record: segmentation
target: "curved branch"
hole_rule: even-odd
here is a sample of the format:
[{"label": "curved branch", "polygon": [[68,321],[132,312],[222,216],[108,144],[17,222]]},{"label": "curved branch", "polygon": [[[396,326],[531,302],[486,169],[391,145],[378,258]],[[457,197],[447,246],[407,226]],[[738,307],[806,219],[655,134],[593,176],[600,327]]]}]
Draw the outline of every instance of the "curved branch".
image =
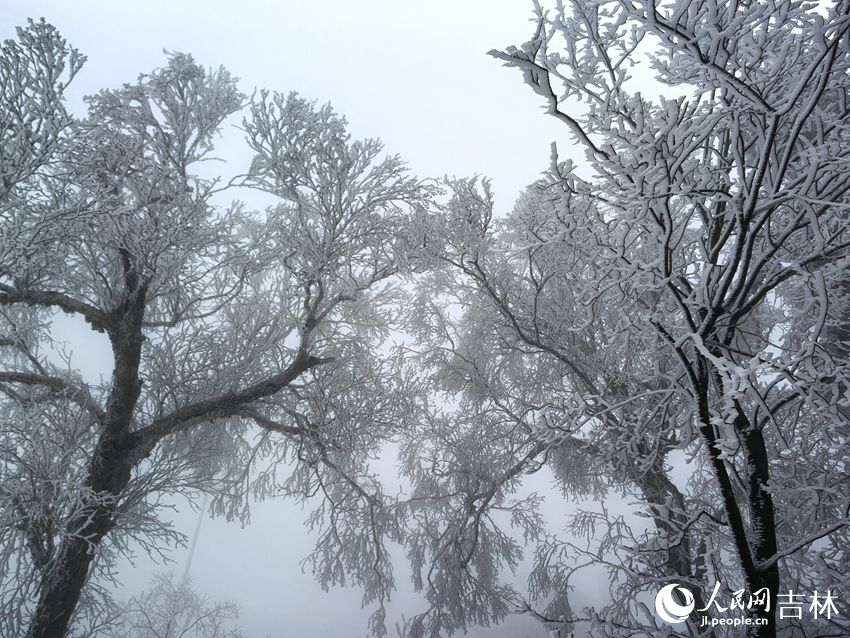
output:
[{"label": "curved branch", "polygon": [[77,386],[62,378],[47,375],[30,373],[0,371],[0,383],[17,383],[32,386],[41,386],[69,399],[87,411],[101,424],[105,421],[106,416],[104,411],[84,387]]},{"label": "curved branch", "polygon": [[820,531],[807,536],[785,549],[778,552],[766,560],[757,564],[756,567],[759,572],[763,572],[771,568],[780,560],[793,554],[803,548],[807,545],[827,536],[849,525],[850,525],[850,519],[844,519],[836,522],[824,529]]},{"label": "curved branch", "polygon": [[0,305],[25,304],[31,306],[49,307],[58,308],[69,313],[81,315],[96,331],[105,332],[110,321],[108,314],[91,305],[72,298],[64,293],[53,291],[42,291],[22,289],[0,283]]},{"label": "curved branch", "polygon": [[233,416],[243,411],[246,405],[256,400],[273,395],[289,385],[304,373],[313,368],[332,361],[334,359],[311,356],[301,351],[296,358],[285,370],[237,391],[231,391],[214,398],[195,402],[177,409],[169,414],[154,421],[134,434],[137,447],[144,449],[149,449],[160,440],[167,435],[194,425],[200,420]]}]

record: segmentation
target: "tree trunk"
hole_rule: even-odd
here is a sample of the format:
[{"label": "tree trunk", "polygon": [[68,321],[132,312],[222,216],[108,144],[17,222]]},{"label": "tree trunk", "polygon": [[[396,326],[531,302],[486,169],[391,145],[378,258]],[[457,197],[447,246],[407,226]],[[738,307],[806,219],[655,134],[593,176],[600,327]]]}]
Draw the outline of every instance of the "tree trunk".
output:
[{"label": "tree trunk", "polygon": [[[757,426],[744,417],[741,406],[736,406],[739,416],[736,422],[737,429],[741,432],[745,448],[751,524],[751,543],[755,560],[757,565],[773,557],[778,549],[773,499],[767,489],[769,478],[768,456],[763,435]],[[752,585],[758,589],[766,587],[771,603],[769,611],[759,607],[755,616],[760,619],[767,619],[767,625],[749,628],[748,636],[755,638],[771,638],[776,636],[776,603],[778,599],[779,583],[779,573],[778,562],[770,567],[764,570],[757,570],[759,582]]]},{"label": "tree trunk", "polygon": [[41,585],[41,593],[27,632],[27,638],[63,638],[68,630],[70,622],[89,574],[90,568],[99,544],[114,525],[114,508],[117,498],[129,482],[131,466],[130,455],[107,436],[103,436],[99,445],[98,452],[90,466],[86,489],[90,490],[79,510],[67,526],[66,533],[56,557],[44,575]]},{"label": "tree trunk", "polygon": [[775,554],[777,546],[774,509],[772,500],[766,489],[769,478],[768,458],[763,437],[760,431],[748,421],[740,404],[735,404],[735,428],[742,438],[745,452],[746,478],[749,490],[748,499],[750,517],[748,529],[743,517],[725,462],[722,457],[716,433],[711,421],[708,403],[708,384],[703,376],[703,383],[698,394],[699,415],[701,420],[700,431],[706,443],[710,462],[717,480],[731,535],[737,550],[746,584],[750,594],[767,587],[770,604],[769,611],[760,605],[747,610],[747,618],[760,623],[766,620],[765,624],[754,624],[747,627],[746,636],[750,638],[776,638],[777,632],[775,615],[779,585],[779,574],[777,564],[762,572],[758,565]]},{"label": "tree trunk", "polygon": [[132,467],[138,460],[135,450],[135,442],[130,432],[134,411],[141,392],[140,366],[143,337],[141,329],[147,288],[140,286],[131,266],[129,256],[125,256],[125,281],[128,292],[125,300],[112,314],[107,328],[113,352],[114,364],[111,388],[99,442],[90,464],[80,507],[66,527],[56,558],[43,575],[39,600],[28,629],[27,638],[63,638],[67,631],[100,543],[115,525],[115,506],[130,480]]}]

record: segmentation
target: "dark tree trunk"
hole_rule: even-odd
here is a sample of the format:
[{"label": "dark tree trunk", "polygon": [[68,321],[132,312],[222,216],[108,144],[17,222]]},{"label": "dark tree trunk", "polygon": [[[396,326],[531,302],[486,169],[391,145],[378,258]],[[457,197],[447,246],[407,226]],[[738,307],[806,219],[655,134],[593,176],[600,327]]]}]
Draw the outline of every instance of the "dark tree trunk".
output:
[{"label": "dark tree trunk", "polygon": [[83,501],[67,526],[55,559],[42,576],[40,597],[26,634],[27,638],[63,638],[67,632],[99,545],[115,524],[115,507],[130,480],[132,467],[139,460],[131,432],[134,411],[141,392],[140,366],[143,337],[142,328],[146,291],[144,286],[140,286],[127,256],[125,260],[125,279],[127,294],[124,302],[111,314],[107,330],[113,350],[114,364],[111,389],[98,445],[89,466]]},{"label": "dark tree trunk", "polygon": [[[778,549],[773,499],[767,489],[769,478],[768,456],[762,432],[744,417],[741,406],[736,406],[739,416],[735,423],[743,439],[746,458],[749,505],[751,522],[751,542],[756,566],[773,557]],[[767,588],[771,603],[769,611],[759,606],[756,617],[767,620],[767,625],[750,628],[749,636],[760,638],[773,638],[776,634],[776,603],[778,599],[779,583],[779,573],[778,562],[766,569],[757,571],[758,581],[752,585],[758,589]]]},{"label": "dark tree trunk", "polygon": [[114,525],[114,507],[115,499],[129,483],[131,466],[126,452],[122,453],[119,446],[104,438],[90,467],[90,472],[86,487],[99,497],[93,496],[83,503],[66,528],[66,534],[76,532],[62,540],[57,556],[44,575],[41,585],[41,594],[27,633],[27,638],[64,638],[89,573],[98,546]]},{"label": "dark tree trunk", "polygon": [[[742,405],[735,403],[734,425],[742,441],[745,453],[746,479],[749,491],[747,501],[750,516],[749,525],[745,523],[725,462],[722,458],[716,431],[711,422],[708,398],[710,391],[706,372],[709,366],[703,362],[701,384],[697,391],[701,433],[706,443],[710,462],[718,482],[730,532],[738,553],[747,588],[751,594],[764,588],[768,590],[770,606],[755,606],[747,611],[747,618],[755,622],[747,627],[746,636],[750,638],[777,638],[776,608],[779,585],[779,573],[777,564],[762,571],[758,566],[777,552],[777,545],[774,505],[767,489],[769,478],[768,456],[761,431],[748,421]],[[722,380],[717,380],[718,387],[722,388]]]}]

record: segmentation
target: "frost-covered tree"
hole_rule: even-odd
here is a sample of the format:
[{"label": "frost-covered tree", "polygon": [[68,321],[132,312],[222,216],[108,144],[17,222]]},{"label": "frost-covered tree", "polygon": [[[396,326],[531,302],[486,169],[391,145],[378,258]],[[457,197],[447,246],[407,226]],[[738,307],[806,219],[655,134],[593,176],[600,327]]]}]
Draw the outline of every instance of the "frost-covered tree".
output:
[{"label": "frost-covered tree", "polygon": [[[261,93],[251,102],[243,126],[255,158],[248,173],[229,182],[259,190],[271,205],[261,212],[239,203],[221,207],[220,180],[200,176],[199,163],[211,158],[219,126],[246,103],[232,76],[223,69],[207,71],[185,54],[172,54],[165,67],[140,76],[137,82],[89,96],[87,116],[73,119],[62,106],[62,91],[83,60],[48,24],[32,23],[4,45],[0,62],[0,393],[2,397],[0,634],[58,638],[104,603],[96,590],[110,574],[114,558],[133,540],[152,552],[180,536],[156,519],[163,495],[213,493],[216,512],[247,519],[247,498],[285,494],[318,497],[319,509],[311,520],[319,539],[311,561],[324,586],[347,581],[364,586],[364,603],[385,600],[393,580],[383,541],[397,530],[384,522],[384,501],[368,461],[399,422],[402,406],[378,349],[389,328],[395,301],[391,280],[403,264],[409,216],[430,194],[377,140],[351,141],[343,118],[296,95]],[[58,313],[71,315],[112,347],[112,377],[96,384],[64,362],[52,331]]]},{"label": "frost-covered tree", "polygon": [[119,619],[116,625],[101,635],[107,638],[243,638],[241,631],[233,625],[239,611],[235,604],[229,601],[213,602],[198,594],[194,589],[190,580],[186,579],[176,584],[172,575],[157,575],[151,588],[132,598],[121,606]]},{"label": "frost-covered tree", "polygon": [[[459,182],[425,243],[447,270],[434,275],[415,317],[421,333],[442,335],[419,349],[463,417],[447,416],[480,429],[469,442],[503,439],[510,458],[478,456],[472,483],[468,463],[453,463],[463,432],[439,430],[438,455],[410,454],[410,473],[462,522],[451,528],[436,521],[430,535],[414,540],[414,556],[428,571],[429,612],[411,625],[415,632],[460,626],[477,613],[496,620],[510,604],[565,632],[577,627],[593,635],[700,635],[698,613],[682,625],[665,625],[645,605],[663,583],[687,584],[702,608],[719,581],[721,599],[738,589],[768,592],[772,605],[749,608],[748,636],[819,636],[847,634],[846,606],[837,618],[778,619],[778,593],[846,592],[850,515],[847,328],[848,200],[848,67],[850,60],[848,3],[590,2],[575,0],[548,11],[536,6],[537,30],[529,43],[492,54],[522,72],[526,81],[545,101],[547,112],[564,123],[586,160],[580,164],[553,158],[551,169],[504,222],[495,221],[487,190],[469,182]],[[539,609],[499,583],[492,570],[516,561],[516,546],[498,542],[496,510],[521,507],[506,498],[524,474],[547,462],[568,494],[603,499],[612,486],[638,497],[651,525],[644,530],[604,507],[575,516],[570,535],[553,538],[525,516],[526,538],[541,535],[529,592],[546,607]],[[585,563],[609,569],[612,602],[583,613],[568,605]],[[685,486],[669,478],[672,452],[691,477]],[[439,587],[435,576],[451,573],[454,590]],[[465,596],[468,606],[454,604],[451,596]],[[653,81],[664,96],[648,96]],[[493,596],[472,596],[481,585]],[[649,68],[656,80],[640,80]]]},{"label": "frost-covered tree", "polygon": [[[434,416],[408,450],[407,466],[419,494],[441,499],[441,507],[455,512],[464,542],[445,528],[440,543],[461,549],[471,569],[460,570],[445,548],[432,547],[426,551],[439,559],[436,572],[454,577],[453,587],[430,587],[433,618],[420,617],[435,630],[463,625],[467,618],[497,620],[510,611],[533,611],[519,593],[503,583],[497,569],[486,575],[497,595],[466,600],[448,613],[440,613],[440,601],[452,600],[456,589],[478,592],[485,579],[470,560],[517,565],[523,547],[507,538],[493,510],[509,513],[511,524],[522,530],[526,543],[537,541],[540,561],[532,576],[531,596],[549,600],[545,613],[533,612],[541,620],[571,617],[564,552],[583,552],[577,544],[568,548],[547,533],[536,510],[540,498],[510,499],[526,475],[548,465],[566,496],[602,502],[609,489],[640,498],[655,533],[643,540],[642,572],[620,565],[620,596],[626,603],[653,578],[690,573],[690,538],[671,544],[684,520],[684,494],[667,475],[666,456],[677,447],[673,432],[687,408],[666,385],[670,361],[657,360],[658,342],[651,333],[627,335],[624,329],[636,308],[605,282],[609,274],[601,263],[576,250],[573,241],[586,242],[590,237],[541,244],[533,238],[561,233],[559,208],[541,186],[529,189],[507,220],[494,221],[488,185],[461,179],[450,184],[452,196],[439,217],[439,227],[451,230],[432,244],[443,265],[420,284],[420,296],[411,313],[411,324],[424,345],[417,356],[424,367],[432,371],[432,386],[450,397],[451,409]],[[571,528],[580,535],[609,525],[601,510],[590,508],[575,516]],[[617,557],[600,559],[615,570]],[[421,549],[421,540],[414,534],[412,543]],[[467,467],[476,467],[470,484]],[[434,464],[446,466],[436,477]],[[445,513],[433,522],[444,526]],[[476,461],[463,460],[472,453]]]}]

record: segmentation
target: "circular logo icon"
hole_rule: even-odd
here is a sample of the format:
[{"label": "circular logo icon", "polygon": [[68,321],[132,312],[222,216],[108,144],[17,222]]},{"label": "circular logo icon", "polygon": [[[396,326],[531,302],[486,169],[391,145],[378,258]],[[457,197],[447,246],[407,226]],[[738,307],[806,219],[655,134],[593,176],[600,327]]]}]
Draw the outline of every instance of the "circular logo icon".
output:
[{"label": "circular logo icon", "polygon": [[[655,601],[655,607],[657,615],[663,620],[671,624],[676,624],[684,622],[689,616],[695,605],[693,595],[689,590],[674,583],[666,586],[661,589],[656,596]],[[674,590],[677,589],[685,600],[685,605],[678,604],[674,598]]]}]

